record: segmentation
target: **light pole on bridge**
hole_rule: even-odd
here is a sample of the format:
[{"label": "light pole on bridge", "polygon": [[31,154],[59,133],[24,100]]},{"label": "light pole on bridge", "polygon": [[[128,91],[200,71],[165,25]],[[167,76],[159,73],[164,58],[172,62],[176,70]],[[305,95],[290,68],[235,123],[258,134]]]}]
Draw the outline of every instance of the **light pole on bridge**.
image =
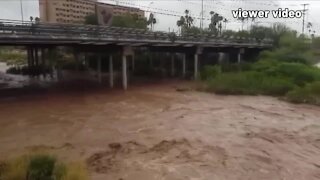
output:
[{"label": "light pole on bridge", "polygon": [[23,5],[22,0],[20,0],[20,3],[21,15],[22,22],[24,22],[24,18],[23,9]]}]

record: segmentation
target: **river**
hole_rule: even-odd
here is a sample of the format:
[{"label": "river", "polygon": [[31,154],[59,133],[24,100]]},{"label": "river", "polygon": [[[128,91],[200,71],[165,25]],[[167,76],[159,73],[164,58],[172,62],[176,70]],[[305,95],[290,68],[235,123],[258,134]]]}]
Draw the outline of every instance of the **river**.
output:
[{"label": "river", "polygon": [[131,87],[127,92],[117,89],[98,89],[86,91],[41,94],[43,95],[32,95],[14,99],[4,99],[0,101],[0,159],[34,151],[45,151],[53,153],[66,160],[83,160],[88,166],[91,178],[95,180],[193,180],[197,179],[206,180],[217,179],[221,180],[256,179],[262,180],[279,179],[301,180],[302,179],[315,180],[320,178],[320,108],[308,105],[293,105],[274,98],[261,96],[219,96],[211,94],[193,91],[177,92],[176,87],[190,87],[194,84],[178,81],[168,81]]}]

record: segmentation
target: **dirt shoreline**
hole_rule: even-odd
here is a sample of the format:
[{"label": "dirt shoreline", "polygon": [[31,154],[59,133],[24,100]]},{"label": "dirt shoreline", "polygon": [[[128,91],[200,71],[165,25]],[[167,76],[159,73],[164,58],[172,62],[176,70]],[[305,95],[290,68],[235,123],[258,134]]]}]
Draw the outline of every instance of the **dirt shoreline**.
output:
[{"label": "dirt shoreline", "polygon": [[117,90],[105,92],[101,90],[92,92],[43,95],[21,99],[0,100],[0,154],[4,155],[0,159],[31,151],[48,151],[57,155],[61,158],[72,160],[82,159],[86,162],[93,180],[174,180],[251,179],[280,179],[307,180],[320,179],[320,107],[308,105],[296,105],[284,102],[272,97],[258,96],[221,96],[193,91],[177,92],[176,88],[187,84],[179,82],[167,83],[133,87],[127,92]]}]

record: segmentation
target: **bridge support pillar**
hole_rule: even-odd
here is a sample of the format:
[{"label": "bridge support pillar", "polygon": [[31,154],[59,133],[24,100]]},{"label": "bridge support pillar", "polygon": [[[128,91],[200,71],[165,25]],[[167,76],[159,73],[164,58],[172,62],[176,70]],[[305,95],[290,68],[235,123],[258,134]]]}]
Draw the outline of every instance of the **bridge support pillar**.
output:
[{"label": "bridge support pillar", "polygon": [[39,57],[38,50],[37,46],[34,50],[35,56],[35,66],[38,67],[39,65]]},{"label": "bridge support pillar", "polygon": [[239,63],[237,64],[240,64],[242,59],[242,54],[244,54],[244,48],[240,48],[242,49],[239,49],[237,62]]},{"label": "bridge support pillar", "polygon": [[31,52],[32,54],[32,49],[29,47],[27,47],[27,51],[28,65],[29,69],[30,68],[32,64],[32,56]]},{"label": "bridge support pillar", "polygon": [[132,55],[132,72],[136,71],[135,70],[135,55]]},{"label": "bridge support pillar", "polygon": [[30,49],[30,54],[31,52],[30,56],[31,60],[31,65],[32,67],[35,66],[35,57],[34,50],[35,50],[32,46]]},{"label": "bridge support pillar", "polygon": [[199,64],[199,55],[202,54],[203,49],[201,47],[197,47],[196,52],[194,56],[194,79],[197,80],[198,80],[199,72],[198,72],[199,70],[199,66],[198,68]]},{"label": "bridge support pillar", "polygon": [[109,84],[110,88],[113,88],[114,86],[114,82],[113,67],[113,58],[111,54],[109,57]]},{"label": "bridge support pillar", "polygon": [[238,56],[237,61],[239,65],[241,62],[241,55],[242,54],[238,53]]},{"label": "bridge support pillar", "polygon": [[196,54],[194,56],[194,79],[197,80],[198,78],[198,62],[199,64],[198,60],[199,56],[200,55]]},{"label": "bridge support pillar", "polygon": [[45,57],[46,59],[45,54],[45,48],[41,48],[41,64],[44,68],[45,64],[46,66]]},{"label": "bridge support pillar", "polygon": [[183,54],[182,65],[182,75],[184,79],[186,75],[186,54]]},{"label": "bridge support pillar", "polygon": [[122,60],[122,79],[123,89],[126,90],[127,90],[128,86],[127,68],[127,56],[134,56],[134,52],[130,46],[125,46],[123,47]]},{"label": "bridge support pillar", "polygon": [[122,80],[123,88],[125,90],[127,90],[127,57],[124,53],[122,56],[122,78],[123,82]]},{"label": "bridge support pillar", "polygon": [[150,52],[149,59],[149,65],[151,70],[153,70],[153,56]]},{"label": "bridge support pillar", "polygon": [[175,74],[175,55],[173,54],[171,54],[171,76],[173,77]]},{"label": "bridge support pillar", "polygon": [[[79,72],[79,53],[76,51],[74,51],[74,58],[77,72],[78,70]],[[98,58],[100,58],[99,56]]]},{"label": "bridge support pillar", "polygon": [[102,56],[100,55],[98,56],[97,67],[97,71],[98,81],[101,85],[102,81],[102,77],[101,66],[102,61],[101,63],[102,59]]}]

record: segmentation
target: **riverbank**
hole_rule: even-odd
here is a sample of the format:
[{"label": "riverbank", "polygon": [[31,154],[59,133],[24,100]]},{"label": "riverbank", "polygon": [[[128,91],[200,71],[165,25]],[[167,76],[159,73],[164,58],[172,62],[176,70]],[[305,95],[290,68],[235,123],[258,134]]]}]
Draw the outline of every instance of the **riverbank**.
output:
[{"label": "riverbank", "polygon": [[180,92],[176,91],[177,87],[189,87],[190,83],[175,81],[137,86],[132,86],[129,91],[115,90],[105,91],[104,89],[78,93],[56,94],[18,99],[8,99],[0,101],[0,116],[4,118],[0,122],[0,153],[9,156],[14,156],[31,151],[48,151],[55,154],[64,159],[83,159],[87,164],[93,180],[104,180],[125,179],[136,180],[146,179],[150,180],[165,179],[273,179],[319,179],[320,155],[319,133],[320,129],[320,107],[308,105],[295,105],[280,101],[275,98],[262,96],[220,96],[206,93],[191,91]]}]

